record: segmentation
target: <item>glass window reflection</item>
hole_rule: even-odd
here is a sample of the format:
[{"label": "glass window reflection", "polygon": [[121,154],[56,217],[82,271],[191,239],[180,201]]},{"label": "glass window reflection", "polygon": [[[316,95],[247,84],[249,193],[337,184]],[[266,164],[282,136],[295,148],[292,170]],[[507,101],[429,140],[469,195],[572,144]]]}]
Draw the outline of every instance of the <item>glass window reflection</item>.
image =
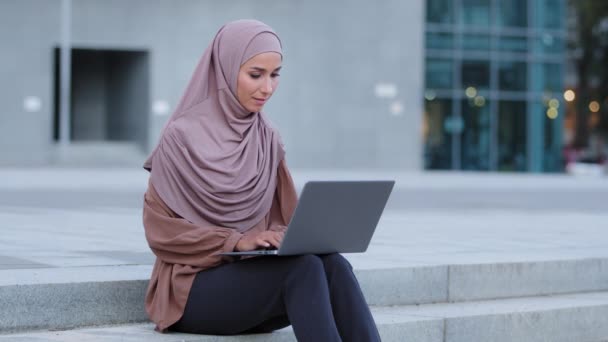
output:
[{"label": "glass window reflection", "polygon": [[462,42],[462,48],[465,50],[489,50],[491,45],[490,40],[490,36],[486,34],[464,34]]},{"label": "glass window reflection", "polygon": [[527,12],[528,4],[527,0],[504,0],[502,1],[498,1],[498,15],[497,22],[499,26],[506,27],[527,27]]},{"label": "glass window reflection", "polygon": [[454,46],[453,37],[453,33],[446,33],[426,32],[426,49],[452,49]]},{"label": "glass window reflection", "polygon": [[500,37],[498,44],[498,49],[503,51],[524,52],[528,51],[528,42],[527,37]]},{"label": "glass window reflection", "polygon": [[503,171],[524,171],[527,169],[526,138],[527,127],[526,116],[526,101],[499,101],[498,126],[498,170]]},{"label": "glass window reflection", "polygon": [[478,90],[486,90],[489,88],[490,76],[490,64],[488,60],[466,60],[462,62],[461,71],[461,77],[462,81],[461,86],[463,90],[469,87],[474,87]]},{"label": "glass window reflection", "polygon": [[565,17],[564,12],[564,0],[533,0],[532,3],[535,7],[535,17],[536,27],[554,29],[559,29],[563,27],[563,21]]},{"label": "glass window reflection", "polygon": [[560,117],[550,118],[542,108],[544,103],[562,96],[564,80],[565,32],[567,19],[565,11],[567,2],[563,0],[428,0],[426,46],[428,52],[426,71],[427,87],[425,123],[425,158],[427,168],[448,168],[460,165],[460,169],[471,170],[551,171],[561,168],[561,140],[563,125]]},{"label": "glass window reflection", "polygon": [[465,26],[482,27],[489,26],[490,20],[490,4],[489,0],[462,0],[462,10],[460,11],[461,15],[461,21]]},{"label": "glass window reflection", "polygon": [[565,48],[565,44],[564,39],[556,36],[556,35],[548,33],[544,33],[539,37],[535,38],[535,52],[543,54],[560,54],[564,53]]},{"label": "glass window reflection", "polygon": [[534,114],[543,116],[544,141],[543,144],[543,170],[547,172],[554,172],[560,170],[562,167],[561,143],[559,135],[563,126],[563,104],[556,98],[558,102],[550,104],[548,103],[538,107],[543,109],[541,113],[536,113]]},{"label": "glass window reflection", "polygon": [[427,22],[431,23],[435,23],[448,24],[453,23],[453,0],[427,0],[426,5]]},{"label": "glass window reflection", "polygon": [[543,90],[550,92],[563,92],[563,73],[561,64],[551,63],[544,63],[543,66]]},{"label": "glass window reflection", "polygon": [[446,59],[428,59],[426,63],[426,88],[433,89],[449,89],[453,87],[452,81],[453,61]]},{"label": "glass window reflection", "polygon": [[499,90],[516,91],[525,91],[527,87],[527,62],[522,62],[502,61],[499,65]]},{"label": "glass window reflection", "polygon": [[490,130],[490,119],[489,102],[482,97],[466,99],[461,101],[462,111],[462,117],[464,124],[464,129],[461,135],[461,161],[462,169],[467,170],[489,170]]},{"label": "glass window reflection", "polygon": [[425,103],[424,132],[423,130],[425,144],[424,148],[425,156],[425,167],[428,169],[450,169],[452,156],[452,140],[451,133],[447,130],[449,119],[452,114],[452,99],[442,99],[426,100]]}]

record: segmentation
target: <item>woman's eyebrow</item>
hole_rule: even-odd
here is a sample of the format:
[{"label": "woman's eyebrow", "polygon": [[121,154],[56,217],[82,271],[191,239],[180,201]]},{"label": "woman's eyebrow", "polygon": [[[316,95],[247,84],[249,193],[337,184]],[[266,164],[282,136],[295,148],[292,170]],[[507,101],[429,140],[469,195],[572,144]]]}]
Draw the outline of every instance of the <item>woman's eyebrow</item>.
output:
[{"label": "woman's eyebrow", "polygon": [[[252,67],[249,68],[252,69],[256,71],[264,72],[268,71],[265,68],[252,66]],[[273,71],[275,72],[279,71],[282,67],[283,66],[281,66],[277,68]]]}]

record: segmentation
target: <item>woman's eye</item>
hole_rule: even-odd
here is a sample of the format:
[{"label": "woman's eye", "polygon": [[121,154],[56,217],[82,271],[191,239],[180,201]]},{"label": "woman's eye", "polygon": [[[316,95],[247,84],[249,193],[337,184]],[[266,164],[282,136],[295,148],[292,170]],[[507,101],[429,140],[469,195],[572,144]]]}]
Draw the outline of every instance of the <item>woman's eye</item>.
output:
[{"label": "woman's eye", "polygon": [[278,73],[275,73],[271,74],[271,77],[276,78],[274,77],[278,77],[281,75]]},{"label": "woman's eye", "polygon": [[250,74],[250,77],[254,79],[258,79],[261,75],[257,74]]}]

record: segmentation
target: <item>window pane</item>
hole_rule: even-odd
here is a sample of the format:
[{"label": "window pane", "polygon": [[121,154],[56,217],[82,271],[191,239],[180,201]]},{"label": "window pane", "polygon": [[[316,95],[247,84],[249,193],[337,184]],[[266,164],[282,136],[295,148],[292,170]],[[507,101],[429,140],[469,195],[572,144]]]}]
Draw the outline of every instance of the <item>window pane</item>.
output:
[{"label": "window pane", "polygon": [[551,92],[562,92],[563,88],[563,83],[562,66],[559,64],[543,64],[543,86],[544,84],[543,90]]},{"label": "window pane", "polygon": [[461,135],[461,162],[463,170],[489,170],[490,126],[489,101],[475,101],[475,99],[467,99],[461,101],[462,109],[462,116],[464,123],[464,129]]},{"label": "window pane", "polygon": [[489,26],[490,20],[490,9],[489,0],[462,0],[461,18],[461,22],[465,25],[470,26]]},{"label": "window pane", "polygon": [[533,86],[533,90],[539,92],[556,92],[561,93],[563,90],[563,72],[561,64],[553,63],[540,64],[536,63],[532,65],[532,77],[531,81]]},{"label": "window pane", "polygon": [[543,154],[543,171],[550,172],[554,172],[562,170],[561,140],[559,138],[561,135],[563,124],[562,116],[564,112],[563,108],[564,104],[558,97],[551,100],[556,102],[550,103],[538,107],[542,108],[542,113],[535,113],[535,115],[543,115],[543,121],[544,147]]},{"label": "window pane", "polygon": [[560,54],[564,52],[565,47],[565,43],[563,39],[556,36],[548,33],[544,33],[541,37],[537,37],[535,40],[535,49],[534,49],[536,53],[549,54]]},{"label": "window pane", "polygon": [[526,113],[526,101],[499,101],[499,108],[498,131],[498,170],[503,171],[526,171],[527,167],[526,146],[526,134],[527,130]]},{"label": "window pane", "polygon": [[426,88],[435,89],[449,89],[453,88],[452,81],[453,62],[451,60],[441,59],[427,59],[426,64]]},{"label": "window pane", "polygon": [[535,7],[535,26],[537,27],[555,29],[559,29],[563,27],[566,20],[564,8],[565,0],[532,0]]},{"label": "window pane", "polygon": [[524,62],[514,62],[504,61],[499,64],[499,90],[518,91],[525,91],[527,87],[527,64]]},{"label": "window pane", "polygon": [[474,34],[465,34],[463,37],[462,46],[464,50],[490,50],[490,38],[488,35]]},{"label": "window pane", "polygon": [[436,99],[431,101],[425,101],[425,118],[424,127],[425,149],[425,168],[430,169],[451,169],[452,141],[451,134],[446,129],[448,120],[452,113],[452,99]]},{"label": "window pane", "polygon": [[426,49],[453,49],[453,34],[449,33],[436,33],[426,32]]},{"label": "window pane", "polygon": [[500,37],[498,45],[499,50],[507,51],[524,52],[528,51],[528,45],[527,47],[528,42],[526,37]]},{"label": "window pane", "polygon": [[463,89],[470,87],[474,87],[478,90],[487,90],[489,87],[490,74],[490,70],[489,61],[481,61],[467,60],[462,62],[462,66],[461,70],[462,74],[462,83],[461,85]]},{"label": "window pane", "polygon": [[453,23],[453,4],[452,0],[427,0],[427,22],[432,23],[438,23],[449,24]]},{"label": "window pane", "polygon": [[527,27],[527,0],[504,0],[498,2],[498,16],[497,20],[499,26],[508,27]]}]

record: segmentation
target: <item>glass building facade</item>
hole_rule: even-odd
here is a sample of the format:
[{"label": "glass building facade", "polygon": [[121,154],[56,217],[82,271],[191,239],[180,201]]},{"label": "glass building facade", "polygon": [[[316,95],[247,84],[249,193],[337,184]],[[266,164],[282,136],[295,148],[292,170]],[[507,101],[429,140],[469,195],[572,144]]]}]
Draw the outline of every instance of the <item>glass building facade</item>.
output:
[{"label": "glass building facade", "polygon": [[426,21],[425,111],[424,118],[424,149],[425,169],[552,172],[562,170],[563,90],[565,57],[566,0],[427,0]]}]

